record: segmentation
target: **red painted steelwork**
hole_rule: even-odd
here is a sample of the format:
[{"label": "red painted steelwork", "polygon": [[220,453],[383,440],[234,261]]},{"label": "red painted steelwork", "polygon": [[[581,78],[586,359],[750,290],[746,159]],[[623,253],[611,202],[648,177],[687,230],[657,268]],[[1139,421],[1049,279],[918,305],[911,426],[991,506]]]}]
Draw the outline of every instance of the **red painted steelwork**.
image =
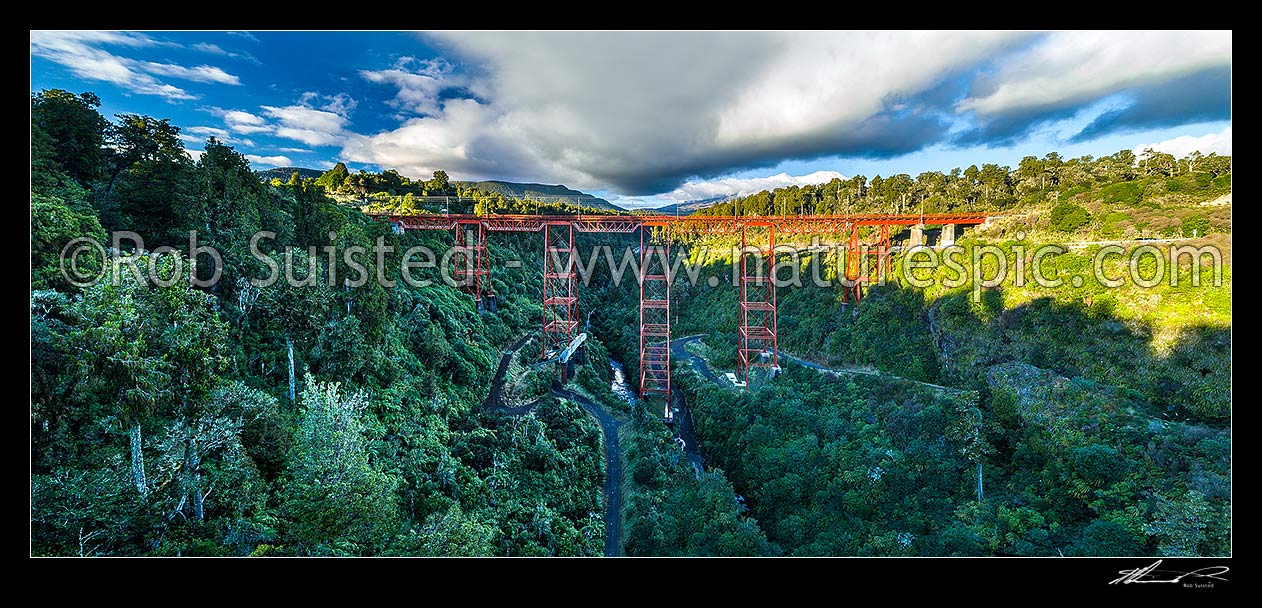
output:
[{"label": "red painted steelwork", "polygon": [[578,322],[576,313],[577,287],[575,266],[576,256],[573,224],[568,221],[544,224],[544,275],[542,349],[541,358],[567,347],[573,339]]},{"label": "red painted steelwork", "polygon": [[473,296],[476,303],[481,301],[483,294],[492,295],[487,289],[489,260],[486,245],[486,223],[479,222],[475,224],[459,224],[455,230],[456,239],[452,257],[453,269],[453,279],[458,287]]},{"label": "red painted steelwork", "polygon": [[862,296],[862,291],[865,286],[881,282],[889,275],[891,244],[889,226],[883,224],[876,226],[869,238],[874,238],[875,242],[867,243],[861,241],[858,225],[849,230],[846,250],[845,269],[842,296],[842,301],[858,304]]},{"label": "red painted steelwork", "polygon": [[[756,273],[751,275],[747,252],[740,255],[738,349],[737,372],[748,382],[749,368],[778,366],[776,293],[772,277],[776,234],[846,234],[848,239],[844,273],[843,301],[859,302],[863,286],[879,280],[890,271],[890,225],[975,225],[984,223],[988,216],[983,213],[952,213],[944,214],[881,214],[770,216],[576,215],[472,215],[466,214],[374,215],[407,230],[450,230],[476,226],[477,244],[456,254],[469,270],[462,274],[458,264],[456,277],[472,280],[471,293],[480,299],[487,276],[486,232],[544,232],[543,357],[570,344],[578,324],[576,311],[575,232],[628,234],[641,229],[641,273],[640,332],[641,396],[661,394],[667,396],[666,417],[670,418],[669,284],[664,267],[649,273],[650,251],[669,252],[669,245],[652,245],[643,232],[650,228],[663,228],[663,240],[674,234],[741,234],[743,250],[748,243],[750,229],[767,234],[768,248],[757,249]],[[875,227],[875,254],[860,245],[860,227]]]},{"label": "red painted steelwork", "polygon": [[[776,288],[773,275],[775,263],[776,224],[771,222],[756,224],[747,222],[741,232],[741,249],[739,257],[739,277],[738,281],[739,297],[737,374],[748,385],[750,367],[766,367],[773,368],[778,366],[777,336],[777,311]],[[749,245],[750,228],[765,229],[767,244],[766,248]]]},{"label": "red painted steelwork", "polygon": [[393,215],[381,214],[373,216],[398,224],[405,229],[452,229],[458,224],[471,224],[484,222],[490,232],[537,232],[548,224],[571,223],[578,232],[630,233],[640,226],[667,227],[677,231],[700,233],[737,233],[745,225],[764,225],[768,222],[774,223],[781,234],[844,232],[851,226],[932,225],[976,225],[986,221],[987,215],[983,213],[950,213],[946,214],[876,214],[777,216],[694,216],[646,215],[487,215],[453,214]]},{"label": "red painted steelwork", "polygon": [[647,401],[650,395],[661,395],[665,400],[663,418],[668,421],[672,419],[671,402],[670,309],[669,243],[654,245],[652,236],[645,234],[650,228],[640,227],[640,361],[640,396]]}]

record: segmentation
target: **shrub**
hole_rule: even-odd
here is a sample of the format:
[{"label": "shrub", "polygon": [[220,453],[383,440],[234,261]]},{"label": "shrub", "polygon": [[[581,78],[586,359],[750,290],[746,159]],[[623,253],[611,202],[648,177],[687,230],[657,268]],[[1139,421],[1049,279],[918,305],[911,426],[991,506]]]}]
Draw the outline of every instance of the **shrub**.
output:
[{"label": "shrub", "polygon": [[1142,197],[1143,189],[1137,182],[1120,182],[1102,188],[1101,193],[1101,199],[1107,203],[1138,204]]},{"label": "shrub", "polygon": [[1133,220],[1128,214],[1119,212],[1113,212],[1105,215],[1101,220],[1100,234],[1105,237],[1112,238],[1120,237],[1123,233],[1123,229],[1119,224]]},{"label": "shrub", "polygon": [[1059,202],[1067,202],[1075,196],[1089,191],[1091,187],[1091,182],[1079,184],[1061,192],[1058,197]]},{"label": "shrub", "polygon": [[1184,218],[1182,221],[1181,232],[1183,237],[1188,238],[1205,236],[1211,229],[1208,219],[1198,213]]},{"label": "shrub", "polygon": [[1115,522],[1106,520],[1096,520],[1085,528],[1081,537],[1070,550],[1070,555],[1081,556],[1121,556],[1138,555],[1141,549],[1125,527]]},{"label": "shrub", "polygon": [[1089,223],[1091,218],[1090,214],[1083,208],[1072,203],[1061,203],[1052,208],[1050,219],[1052,228],[1059,231],[1068,232],[1075,230]]}]

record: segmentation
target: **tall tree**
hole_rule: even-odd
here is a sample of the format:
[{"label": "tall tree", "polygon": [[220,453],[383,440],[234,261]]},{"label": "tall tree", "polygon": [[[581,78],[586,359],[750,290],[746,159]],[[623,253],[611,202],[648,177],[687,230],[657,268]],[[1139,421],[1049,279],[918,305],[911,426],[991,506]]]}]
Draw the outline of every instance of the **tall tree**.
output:
[{"label": "tall tree", "polygon": [[322,174],[315,180],[315,184],[324,187],[326,190],[335,191],[342,189],[349,175],[349,171],[344,163],[338,162],[335,166]]},{"label": "tall tree", "polygon": [[210,491],[203,492],[204,465],[209,458],[218,454],[242,451],[241,434],[244,425],[276,409],[276,399],[260,391],[252,389],[237,380],[215,390],[168,424],[162,447],[176,473],[178,502],[172,513],[182,513],[186,505],[191,505],[193,518],[200,521],[205,519],[205,500]]},{"label": "tall tree", "polygon": [[104,281],[86,288],[82,299],[73,306],[70,313],[77,322],[67,341],[78,367],[79,389],[112,406],[116,417],[128,432],[132,480],[141,497],[148,497],[150,489],[146,473],[142,424],[148,421],[155,408],[167,398],[170,387],[170,365],[151,343],[155,327],[148,308],[146,285],[125,268],[126,261],[115,261],[111,270],[119,273],[119,282]]},{"label": "tall tree", "polygon": [[186,160],[183,144],[179,137],[179,128],[172,125],[169,119],[156,119],[152,117],[132,114],[118,115],[119,122],[107,129],[107,140],[111,149],[109,161],[110,168],[107,192],[111,192],[120,174],[139,163],[162,161],[169,163]]},{"label": "tall tree", "polygon": [[[71,289],[62,270],[62,261],[59,254],[69,242],[78,237],[92,237],[102,244],[106,241],[106,235],[96,215],[88,205],[82,203],[70,204],[59,198],[37,194],[31,194],[31,280],[33,289],[51,288]],[[99,269],[102,262],[96,259],[85,258],[73,260],[76,267],[87,277]]]},{"label": "tall tree", "polygon": [[290,460],[286,485],[284,510],[291,522],[291,537],[302,549],[313,554],[364,554],[383,547],[393,533],[397,522],[396,478],[381,470],[373,463],[364,420],[366,400],[363,394],[343,395],[339,384],[318,382],[308,374],[302,396],[303,408]]},{"label": "tall tree", "polygon": [[[188,204],[180,210],[182,223],[199,231],[199,242],[214,246],[220,251],[224,264],[221,279],[212,289],[213,293],[231,303],[246,276],[259,276],[249,270],[258,267],[258,262],[241,245],[249,242],[251,236],[263,228],[263,218],[276,216],[274,197],[251,170],[248,161],[232,148],[219,142],[213,136],[207,143],[195,170]],[[205,279],[213,275],[210,258],[198,259],[199,275]]]},{"label": "tall tree", "polygon": [[433,178],[427,182],[426,189],[428,194],[441,195],[453,194],[448,174],[445,171],[439,170],[433,173]]},{"label": "tall tree", "polygon": [[[86,186],[98,177],[102,166],[104,137],[108,121],[95,110],[102,103],[95,94],[88,92],[77,95],[61,89],[48,89],[32,95],[31,119],[33,132],[39,132],[39,137],[48,136],[46,142],[57,162],[71,178]],[[33,143],[37,136],[33,134]]]},{"label": "tall tree", "polygon": [[136,115],[119,115],[120,123],[109,130],[110,156],[109,160],[110,172],[102,214],[102,224],[111,229],[136,231],[144,239],[146,248],[151,250],[160,245],[187,246],[189,237],[187,230],[197,227],[189,213],[194,164],[184,151],[178,128],[170,124],[169,120]]},{"label": "tall tree", "polygon": [[1178,164],[1174,156],[1170,154],[1154,150],[1150,148],[1144,150],[1143,154],[1140,158],[1140,163],[1143,168],[1145,174],[1150,175],[1175,176],[1178,168]]}]

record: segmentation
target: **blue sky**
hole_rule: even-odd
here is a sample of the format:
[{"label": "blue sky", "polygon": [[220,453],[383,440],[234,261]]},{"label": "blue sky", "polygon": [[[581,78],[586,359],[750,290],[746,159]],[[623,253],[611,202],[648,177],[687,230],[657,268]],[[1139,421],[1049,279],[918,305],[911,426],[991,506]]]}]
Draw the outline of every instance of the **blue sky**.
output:
[{"label": "blue sky", "polygon": [[1231,153],[1231,32],[299,32],[31,32],[31,88],[96,92],[104,115],[135,113],[170,119],[181,128],[193,156],[212,134],[237,148],[258,168],[292,165],[322,169],[342,160],[354,169],[396,169],[415,178],[443,168],[455,179],[501,179],[570,185],[627,206],[649,206],[845,176],[910,173],[992,162],[1014,166],[1025,155],[1097,156],[1151,146],[1181,155],[1193,151]]}]

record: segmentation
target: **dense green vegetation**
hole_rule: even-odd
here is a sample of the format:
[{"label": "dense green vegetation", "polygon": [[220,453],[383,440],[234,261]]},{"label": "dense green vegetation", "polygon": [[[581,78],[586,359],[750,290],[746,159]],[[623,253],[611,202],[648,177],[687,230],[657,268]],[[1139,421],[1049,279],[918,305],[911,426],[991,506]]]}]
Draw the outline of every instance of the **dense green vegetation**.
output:
[{"label": "dense green vegetation", "polygon": [[[211,139],[197,163],[185,154],[176,128],[165,121],[130,115],[109,123],[96,112],[97,98],[54,90],[32,96],[32,539],[32,552],[41,555],[343,555],[392,554],[599,555],[603,549],[599,430],[575,405],[548,399],[531,415],[515,418],[479,414],[499,346],[534,325],[537,317],[538,270],[495,271],[492,280],[501,305],[499,315],[478,315],[468,296],[444,286],[414,287],[401,281],[397,254],[380,268],[371,254],[359,261],[399,285],[389,290],[371,280],[361,287],[342,286],[340,277],[356,276],[343,258],[331,265],[321,246],[371,248],[378,238],[399,249],[422,243],[442,252],[448,238],[424,233],[393,234],[387,226],[333,201],[311,180],[263,184],[238,152]],[[187,270],[188,230],[223,253],[222,280],[207,288],[134,276],[120,260],[120,281],[79,288],[64,281],[58,268],[57,252],[73,238],[130,229],[144,237],[144,253],[127,240],[121,246],[142,269],[152,261],[160,278],[171,278],[177,262]],[[254,287],[247,279],[267,277],[267,266],[248,252],[249,236],[263,229],[277,234],[259,246],[282,269],[290,245],[295,276],[312,278],[307,286]],[[526,257],[534,241],[507,237],[492,245],[492,256]],[[197,275],[209,279],[212,264],[203,255]],[[433,268],[416,270],[419,279],[440,280]],[[160,245],[171,245],[185,254],[152,254]],[[324,280],[332,270],[337,288]]]},{"label": "dense green vegetation", "polygon": [[[1153,153],[1140,160],[1124,152],[1101,160],[1027,159],[1018,170],[988,166],[969,183],[956,173],[866,182],[865,178],[766,192],[706,209],[704,213],[932,212],[963,208],[1004,209],[1004,219],[963,235],[963,261],[984,245],[1004,256],[1009,269],[1022,257],[1028,283],[976,290],[945,285],[949,268],[919,273],[934,280],[928,288],[914,288],[897,265],[888,285],[871,287],[859,307],[843,304],[843,288],[811,286],[812,264],[822,278],[837,278],[833,257],[809,252],[798,258],[804,285],[778,289],[780,348],[831,366],[873,372],[835,378],[785,363],[786,373],[745,394],[714,386],[677,364],[676,376],[693,408],[707,468],[746,498],[745,526],[756,526],[769,544],[746,544],[760,554],[817,555],[1222,555],[1230,553],[1231,278],[1229,205],[1213,200],[1230,193],[1230,158],[1176,159]],[[1216,285],[1210,259],[1198,260],[1201,284],[1194,287],[1187,255],[1179,262],[1175,285],[1105,287],[1092,279],[1092,259],[1100,245],[1075,248],[1041,262],[1044,274],[1065,281],[1050,289],[1028,280],[1032,253],[1039,244],[1146,237],[1192,237],[1191,245],[1218,245],[1226,262]],[[676,280],[673,335],[709,334],[699,351],[718,369],[733,369],[737,309],[730,277],[732,237],[681,237],[703,280],[697,286]],[[635,373],[634,298],[601,293],[613,318],[602,324],[622,341],[611,346]],[[657,491],[654,505],[686,505],[687,491]],[[1108,277],[1127,275],[1127,259],[1111,258],[1102,266]],[[903,378],[955,387],[951,392],[906,382]],[[1140,275],[1152,276],[1152,258],[1139,262]],[[983,276],[993,276],[996,260],[988,253]],[[981,464],[983,499],[977,500],[977,464]],[[718,289],[704,284],[709,275],[725,279]],[[679,461],[666,447],[666,465]],[[628,527],[641,515],[628,509]],[[703,544],[697,553],[721,553]]]},{"label": "dense green vegetation", "polygon": [[604,199],[559,185],[527,184],[490,180],[475,182],[461,182],[457,184],[467,191],[476,191],[491,194],[496,194],[505,199],[531,200],[596,210],[622,212],[623,210]]},{"label": "dense green vegetation", "polygon": [[[983,289],[945,284],[954,271],[943,267],[917,275],[934,280],[928,288],[914,288],[897,265],[888,285],[870,287],[859,307],[843,304],[842,287],[812,287],[810,266],[821,263],[820,277],[836,278],[831,257],[806,253],[799,260],[805,285],[778,289],[780,348],[832,366],[878,373],[835,378],[786,364],[786,373],[746,394],[714,386],[677,367],[676,379],[686,387],[708,464],[724,469],[773,547],[787,554],[936,555],[1227,555],[1230,551],[1231,286],[1229,205],[1204,204],[1230,191],[1229,166],[1207,180],[1205,159],[1182,159],[1158,169],[1155,155],[1132,172],[1077,183],[1070,190],[1005,202],[1011,210],[992,226],[971,230],[959,241],[965,261],[984,246],[1004,256],[1009,270],[1022,257],[1028,282]],[[1043,287],[1028,279],[1032,253],[1039,244],[1062,242],[1067,231],[1085,240],[1150,236],[1194,238],[1192,245],[1217,245],[1226,259],[1220,284],[1214,284],[1211,259],[1198,260],[1201,284],[1194,287],[1188,255],[1180,259],[1174,285],[1104,287],[1092,278],[1092,259],[1100,245],[1079,247],[1043,261],[1043,274],[1064,280],[1058,287]],[[732,288],[676,283],[675,335],[709,334],[701,351],[719,368],[733,368],[736,312]],[[700,276],[728,276],[730,239],[711,237],[691,242],[695,258],[708,246]],[[1102,267],[1110,278],[1127,275],[1127,259],[1111,258]],[[948,385],[968,392],[940,391],[905,383],[901,378]],[[890,197],[873,195],[870,210],[890,211]],[[780,190],[755,196],[766,203],[796,196]],[[975,500],[977,462],[982,465],[984,498]],[[1155,262],[1150,256],[1137,265],[1141,276],[1152,276]],[[982,264],[984,277],[995,276],[994,254]]]},{"label": "dense green vegetation", "polygon": [[260,178],[270,183],[274,179],[279,179],[282,183],[290,181],[294,174],[298,173],[298,179],[315,179],[320,177],[324,172],[314,169],[295,167],[278,167],[269,169],[263,170],[257,172]]},{"label": "dense green vegetation", "polygon": [[444,171],[436,171],[430,180],[413,180],[391,169],[376,173],[364,170],[351,173],[344,163],[340,163],[313,178],[293,169],[284,180],[272,170],[262,173],[264,177],[271,175],[270,183],[275,187],[305,183],[316,185],[336,201],[359,207],[366,213],[424,214],[433,213],[479,213],[528,214],[541,212],[567,214],[606,214],[622,211],[605,200],[560,186],[550,186],[493,181],[477,182],[452,182]]},{"label": "dense green vegetation", "polygon": [[735,487],[742,488],[750,507],[772,542],[789,555],[982,555],[992,551],[960,519],[958,511],[969,508],[976,481],[975,465],[988,449],[975,427],[982,421],[972,393],[951,393],[860,375],[842,381],[796,366],[755,393],[736,393],[687,374],[681,377],[696,397],[695,416],[699,432],[715,465],[727,469]]},{"label": "dense green vegetation", "polygon": [[629,477],[626,484],[631,490],[626,497],[624,546],[628,556],[747,556],[774,555],[779,552],[736,498],[735,489],[722,470],[710,467],[698,478],[655,411],[651,413],[640,407],[630,435],[631,442],[626,448]]},{"label": "dense green vegetation", "polygon": [[992,164],[953,169],[949,172],[929,171],[913,177],[907,174],[868,178],[861,175],[817,185],[795,186],[733,199],[697,212],[706,215],[783,215],[849,213],[938,213],[956,210],[1001,210],[1034,206],[1051,201],[1073,201],[1096,198],[1104,203],[1130,205],[1200,202],[1231,191],[1231,157],[1194,153],[1183,160],[1166,153],[1148,150],[1140,159],[1130,150],[1099,158],[1088,156],[1066,160],[1053,152],[1042,158],[1027,156],[1014,168]]}]

